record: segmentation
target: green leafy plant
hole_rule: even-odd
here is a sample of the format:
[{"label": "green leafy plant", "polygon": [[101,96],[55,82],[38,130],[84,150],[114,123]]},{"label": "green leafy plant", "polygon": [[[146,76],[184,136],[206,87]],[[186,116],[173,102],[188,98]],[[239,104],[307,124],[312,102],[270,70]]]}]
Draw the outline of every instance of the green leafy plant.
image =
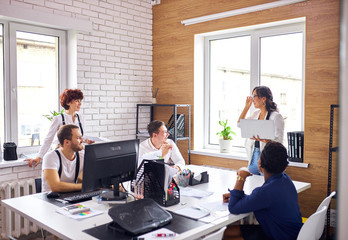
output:
[{"label": "green leafy plant", "polygon": [[220,132],[216,133],[216,135],[220,135],[220,137],[221,137],[225,140],[232,140],[232,138],[231,134],[236,135],[236,133],[232,131],[230,127],[228,126],[227,125],[228,120],[224,121],[226,122],[222,121],[219,121],[219,126],[220,124],[223,128],[224,129]]},{"label": "green leafy plant", "polygon": [[56,116],[61,115],[63,113],[64,109],[60,112],[52,111],[49,112],[52,114],[42,115],[45,117],[49,120],[52,121],[52,119]]}]

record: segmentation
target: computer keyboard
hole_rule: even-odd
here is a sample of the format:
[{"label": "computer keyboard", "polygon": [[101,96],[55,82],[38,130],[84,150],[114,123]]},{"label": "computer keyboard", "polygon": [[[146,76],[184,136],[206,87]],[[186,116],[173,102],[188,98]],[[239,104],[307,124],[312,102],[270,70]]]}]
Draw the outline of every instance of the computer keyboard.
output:
[{"label": "computer keyboard", "polygon": [[93,197],[99,195],[104,191],[102,190],[95,190],[97,191],[85,192],[80,192],[74,193],[70,195],[64,197],[63,200],[73,203],[71,202],[79,202],[87,200],[89,200]]}]

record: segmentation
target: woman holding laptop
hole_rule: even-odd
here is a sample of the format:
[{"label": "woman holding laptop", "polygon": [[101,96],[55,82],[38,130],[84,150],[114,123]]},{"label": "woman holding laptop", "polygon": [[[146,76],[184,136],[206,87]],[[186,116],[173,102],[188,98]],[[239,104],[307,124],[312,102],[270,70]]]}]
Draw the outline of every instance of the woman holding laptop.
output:
[{"label": "woman holding laptop", "polygon": [[[284,129],[284,120],[282,116],[279,112],[276,104],[273,100],[273,96],[271,91],[268,87],[264,86],[259,86],[254,88],[252,92],[252,96],[247,97],[245,106],[238,120],[238,127],[240,127],[240,119],[274,120],[274,122],[275,139],[272,140],[278,142],[283,143]],[[253,174],[260,175],[257,163],[261,152],[265,145],[271,139],[260,139],[259,136],[255,136],[250,139],[246,139],[245,145],[247,154],[249,161],[249,171]],[[253,104],[256,109],[250,116],[246,118],[246,116],[252,104]]]}]

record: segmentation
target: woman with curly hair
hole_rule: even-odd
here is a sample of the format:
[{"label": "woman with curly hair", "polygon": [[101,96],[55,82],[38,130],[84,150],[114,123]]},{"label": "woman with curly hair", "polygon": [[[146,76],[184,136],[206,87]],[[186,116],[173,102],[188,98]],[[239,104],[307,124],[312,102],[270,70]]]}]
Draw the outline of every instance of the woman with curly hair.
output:
[{"label": "woman with curly hair", "polygon": [[[65,110],[61,115],[55,116],[52,120],[48,133],[44,140],[43,144],[42,144],[37,157],[33,159],[27,159],[24,161],[28,161],[30,167],[34,166],[35,167],[39,164],[43,157],[49,149],[52,143],[58,144],[57,135],[58,129],[63,125],[69,124],[73,124],[79,127],[83,136],[84,131],[83,127],[84,125],[84,121],[83,117],[76,112],[80,111],[81,103],[83,99],[83,94],[81,90],[77,89],[65,89],[63,93],[60,94],[60,104]],[[84,142],[90,144],[95,142],[85,139]]]},{"label": "woman with curly hair", "polygon": [[[266,86],[256,86],[252,92],[252,96],[247,97],[245,106],[238,120],[238,127],[239,125],[240,119],[245,119],[246,115],[250,108],[253,103],[257,110],[250,115],[247,119],[270,120],[274,120],[275,132],[275,137],[274,141],[281,143],[283,143],[284,129],[284,120],[282,116],[279,112],[276,104],[273,100],[273,96],[271,90]],[[256,136],[251,139],[246,139],[245,147],[249,161],[249,171],[253,174],[260,174],[258,169],[257,162],[260,156],[260,154],[266,143],[271,140],[267,139],[260,139]]]}]

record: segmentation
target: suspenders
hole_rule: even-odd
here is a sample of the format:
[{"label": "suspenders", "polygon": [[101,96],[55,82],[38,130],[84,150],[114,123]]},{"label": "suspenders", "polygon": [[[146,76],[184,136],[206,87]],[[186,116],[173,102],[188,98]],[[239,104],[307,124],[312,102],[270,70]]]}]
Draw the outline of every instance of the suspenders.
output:
[{"label": "suspenders", "polygon": [[[76,161],[75,178],[75,183],[77,183],[78,177],[80,166],[80,159],[79,154],[80,153],[76,152]],[[58,155],[60,164],[58,172],[60,178],[61,178],[62,168],[62,163],[61,156],[58,150],[55,150],[56,154]],[[79,115],[76,112],[76,114],[78,121],[81,132],[82,136],[83,134],[83,130],[82,125],[80,121]],[[65,125],[65,119],[63,114],[61,114],[62,120],[63,125]]]},{"label": "suspenders", "polygon": [[[75,177],[74,182],[77,183],[78,177],[80,166],[80,159],[79,154],[80,153],[76,152],[76,162]],[[58,150],[55,150],[55,151],[58,156],[60,165],[59,168],[58,172],[59,176],[59,178],[61,178],[62,170],[62,163],[61,156]]]},{"label": "suspenders", "polygon": [[[80,121],[79,115],[76,113],[76,114],[78,121],[82,136],[83,136],[83,130],[82,125]],[[62,118],[62,122],[64,126],[66,123],[65,124],[65,119],[63,114],[61,114]]]}]

